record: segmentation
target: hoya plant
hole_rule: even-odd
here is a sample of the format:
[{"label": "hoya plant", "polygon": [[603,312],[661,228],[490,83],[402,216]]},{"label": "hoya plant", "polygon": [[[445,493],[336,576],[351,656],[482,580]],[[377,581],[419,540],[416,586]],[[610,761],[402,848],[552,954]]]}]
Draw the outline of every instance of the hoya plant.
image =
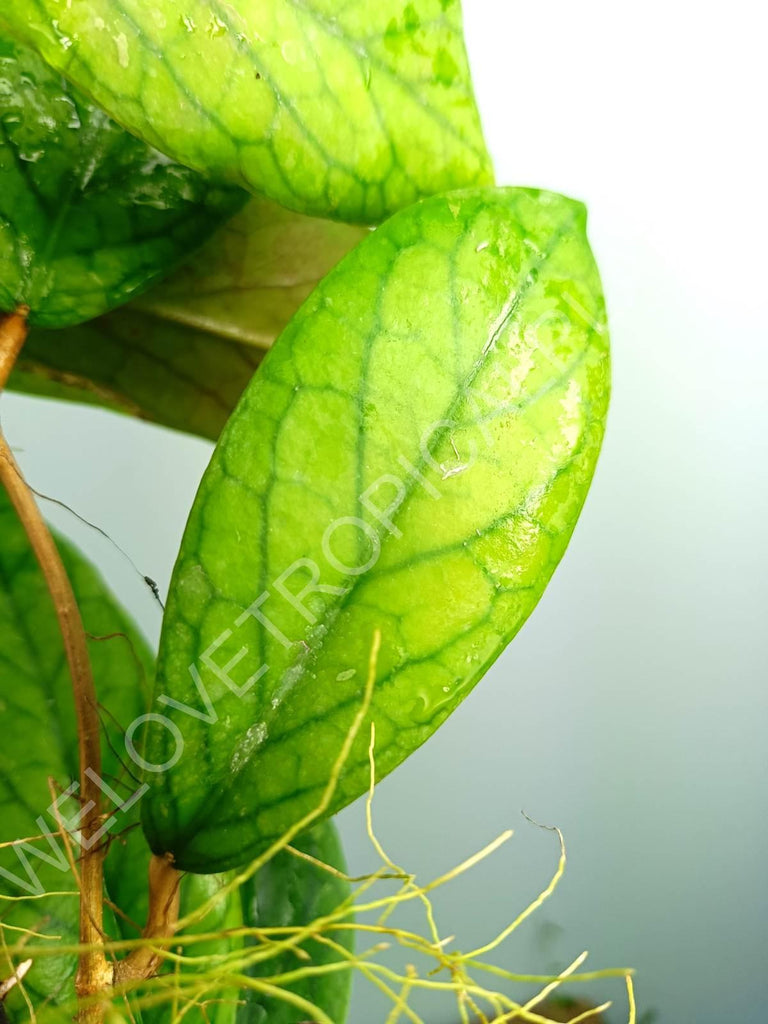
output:
[{"label": "hoya plant", "polygon": [[[483,955],[453,953],[434,930],[429,892],[389,859],[370,825],[370,800],[376,783],[418,748],[460,704],[529,617],[563,555],[586,497],[603,437],[609,390],[608,332],[598,272],[587,241],[585,207],[554,192],[495,185],[469,78],[458,0],[11,0],[0,11],[0,388],[89,403],[216,441],[176,558],[155,656],[92,566],[49,530],[8,442],[0,436],[0,1020],[343,1024],[352,974],[360,972],[394,1001],[389,1020],[421,1020],[408,996],[421,986],[455,992],[461,1019],[546,1021],[540,1002],[580,961],[525,1003],[472,980]],[[349,879],[332,814],[366,793],[371,838],[382,860],[381,872]],[[435,959],[438,981],[413,969],[401,979],[354,948],[354,931],[382,933]],[[407,899],[427,906],[430,936],[388,929],[389,915]],[[394,895],[373,896],[381,878],[397,879]]]}]

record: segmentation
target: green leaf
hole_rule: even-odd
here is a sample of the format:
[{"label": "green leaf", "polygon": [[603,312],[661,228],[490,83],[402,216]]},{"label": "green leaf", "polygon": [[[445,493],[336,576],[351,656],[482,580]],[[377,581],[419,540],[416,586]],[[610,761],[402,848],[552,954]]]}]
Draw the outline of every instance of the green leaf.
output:
[{"label": "green leaf", "polygon": [[171,161],[129,134],[68,84],[30,49],[0,38],[0,310],[11,311],[20,303],[31,307],[30,323],[53,327],[82,322],[126,301],[150,285],[207,237],[216,226],[242,204],[244,192],[211,185],[196,173]]},{"label": "green leaf", "polygon": [[[150,854],[141,831],[134,831],[127,838],[127,842],[112,849],[106,864],[110,865],[109,886],[110,896],[119,908],[128,913],[136,927],[132,927],[124,918],[118,916],[121,937],[127,940],[137,939],[148,912],[148,891],[147,880]],[[236,892],[216,902],[203,920],[186,930],[184,934],[221,934],[217,937],[186,947],[187,954],[194,957],[221,956],[243,945],[242,937],[229,934],[244,925],[242,901]],[[238,1011],[238,1000],[242,998],[236,987],[208,992],[207,997],[212,1001],[205,1008],[193,1007],[183,1014],[186,1024],[235,1024]],[[216,894],[230,878],[221,875],[187,875],[181,881],[180,917],[190,914]],[[155,1005],[139,1006],[142,995],[157,1000],[157,988],[145,994],[139,987],[133,994],[132,1009],[142,1024],[165,1024],[169,1019],[171,993],[166,1001],[159,1001]]]},{"label": "green leaf", "polygon": [[255,199],[224,225],[182,268],[128,306],[80,326],[58,331],[32,330],[9,385],[24,392],[91,403],[216,439],[268,347],[315,285],[368,231],[289,212],[271,202]]},{"label": "green leaf", "polygon": [[[222,956],[243,944],[242,937],[228,934],[230,930],[241,928],[244,924],[241,902],[235,893],[234,897],[226,897],[217,902],[203,920],[186,930],[184,934],[198,934],[209,933],[215,937],[187,948],[189,955],[199,957],[211,957]],[[235,987],[225,989],[221,988],[209,993],[211,1004],[203,1008],[195,1007],[189,1010],[182,1019],[190,1024],[235,1024],[241,992]],[[230,880],[224,875],[190,875],[185,878],[182,885],[181,916],[191,913],[215,895]],[[142,1024],[168,1024],[170,1007],[166,1004],[142,1011]],[[140,833],[136,833],[139,839],[143,838]]]},{"label": "green leaf", "polygon": [[[599,277],[586,239],[584,207],[559,195],[524,189],[474,190],[427,200],[393,217],[347,256],[305,303],[268,355],[225,429],[194,503],[174,574],[162,631],[155,708],[172,719],[184,738],[178,746],[165,722],[152,726],[148,758],[158,765],[179,753],[173,769],[154,776],[143,806],[144,829],[155,852],[172,851],[182,869],[219,871],[243,862],[317,806],[344,738],[361,704],[373,634],[380,629],[382,640],[370,717],[376,722],[376,774],[382,778],[434,732],[509,643],[536,604],[566,547],[589,487],[603,434],[609,387],[608,339]],[[368,782],[367,729],[363,727],[339,782],[329,813],[361,795]]]},{"label": "green leaf", "polygon": [[[201,921],[188,929],[184,934],[228,932],[220,937],[186,948],[191,957],[223,955],[243,945],[242,937],[230,933],[240,928],[265,928],[303,926],[337,910],[350,897],[350,886],[346,879],[288,851],[282,851],[237,889],[216,903]],[[183,1018],[191,1024],[295,1024],[304,1019],[290,1004],[264,997],[253,989],[211,991],[205,1012],[194,1006]],[[148,903],[146,879],[150,855],[142,834],[134,831],[123,845],[114,844],[107,862],[111,866],[110,895],[117,905],[142,923],[146,918]],[[351,985],[351,971],[338,971],[326,974],[311,975],[288,986],[289,990],[320,1006],[338,1024],[345,1019]],[[292,847],[343,874],[347,870],[338,832],[329,820],[295,838]],[[232,881],[233,875],[186,875],[181,882],[181,917],[186,916],[212,897],[226,883]],[[271,977],[294,970],[301,964],[295,952],[288,952],[249,967],[245,973],[253,977]],[[310,939],[301,944],[314,968],[338,961],[339,956],[328,946]],[[168,1020],[168,1003],[141,1008],[141,1024],[161,1024]],[[354,937],[352,930],[341,930],[335,938],[347,949],[353,949]],[[119,919],[123,939],[138,938],[138,931]],[[246,941],[250,947],[260,943],[252,937]]]},{"label": "green leaf", "polygon": [[9,383],[15,390],[50,398],[67,399],[92,404],[216,440],[227,419],[264,355],[263,349],[226,340],[209,333],[166,321],[132,307],[111,312],[89,323],[59,331],[32,331]]},{"label": "green leaf", "polygon": [[0,14],[0,21],[24,38],[127,128],[186,165],[212,173],[298,211],[369,224],[424,195],[491,181],[491,170],[474,101],[463,40],[459,0],[352,0],[340,6],[335,0],[235,0],[191,0],[187,3],[93,0],[62,4],[56,0],[16,0]]},{"label": "green leaf", "polygon": [[[58,625],[46,585],[16,514],[0,487],[0,707],[3,713],[4,732],[0,748],[0,844],[57,831],[52,803],[78,775],[76,726],[70,680]],[[106,741],[101,779],[124,801],[138,788],[117,757],[123,747],[122,729],[145,710],[152,660],[143,638],[113,599],[100,577],[74,548],[59,539],[58,545],[80,608],[86,630],[91,634],[90,652]],[[46,839],[0,848],[0,900],[4,924],[61,936],[64,942],[78,941],[78,899],[73,896],[50,896],[9,904],[1,897],[32,896],[38,881],[46,892],[77,891],[65,860],[63,843],[58,837],[53,848]],[[59,1001],[71,998],[75,959],[71,956],[39,957],[25,979],[25,987],[37,995]],[[104,797],[105,809],[116,816],[112,829],[117,832],[127,823],[108,795]],[[72,820],[79,809],[72,798],[60,801],[60,815]],[[17,941],[22,935],[8,930],[6,942]],[[47,778],[52,777],[57,787],[52,797]]]},{"label": "green leaf", "polygon": [[[240,888],[244,923],[250,927],[284,927],[303,926],[335,911],[349,898],[351,890],[348,880],[283,850],[275,856]],[[285,987],[319,1007],[337,1024],[342,1024],[346,1018],[352,979],[351,971],[344,970],[308,976]],[[305,1018],[302,1012],[285,1002],[267,998],[253,990],[247,990],[240,995],[244,1002],[237,1015],[237,1024],[300,1024]],[[338,832],[332,822],[326,821],[291,841],[294,848],[344,874],[346,865]],[[294,952],[250,967],[247,973],[253,977],[274,976],[301,966]],[[302,945],[313,968],[339,961],[339,955],[326,945],[310,939]],[[349,951],[354,947],[354,933],[350,930],[342,930],[333,937]]]},{"label": "green leaf", "polygon": [[203,248],[164,282],[135,301],[135,306],[160,318],[208,331],[219,337],[262,348],[268,348],[315,286],[349,251],[368,234],[368,229],[297,214],[264,199],[253,199],[235,216],[222,226]]}]

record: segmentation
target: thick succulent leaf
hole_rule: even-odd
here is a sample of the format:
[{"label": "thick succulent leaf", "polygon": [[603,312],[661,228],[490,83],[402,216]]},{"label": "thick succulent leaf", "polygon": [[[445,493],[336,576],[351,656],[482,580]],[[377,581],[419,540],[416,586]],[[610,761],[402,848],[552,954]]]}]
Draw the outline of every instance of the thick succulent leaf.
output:
[{"label": "thick succulent leaf", "polygon": [[490,181],[491,173],[470,83],[458,0],[353,0],[341,5],[333,0],[237,0],[232,4],[214,0],[162,0],[158,2],[99,0],[16,0],[0,12],[0,21],[40,49],[46,60],[96,99],[121,124],[182,163],[215,174],[299,211],[369,224],[424,195]]},{"label": "thick succulent leaf", "polygon": [[[9,843],[57,830],[48,778],[55,779],[57,796],[78,777],[76,724],[70,682],[57,620],[42,576],[24,532],[4,492],[0,489],[0,703],[5,731],[0,746],[0,843]],[[144,641],[90,565],[68,543],[57,541],[81,611],[86,630],[91,634],[90,652],[105,735],[102,779],[124,801],[138,788],[116,756],[122,745],[122,729],[147,708],[147,680],[154,666]],[[47,897],[13,904],[11,911],[1,896],[28,896],[36,888],[35,876],[46,891],[75,891],[71,873],[41,859],[32,850],[64,865],[62,840],[57,840],[57,852],[43,839],[23,845],[0,848],[0,899],[4,923],[62,936],[64,941],[78,941],[78,899],[71,897]],[[71,999],[75,959],[69,956],[37,959],[24,982],[27,988],[46,998]],[[108,794],[103,805],[115,816],[114,832],[124,827],[126,821]],[[76,817],[77,807],[71,799],[61,801],[60,812],[67,820]]]},{"label": "thick succulent leaf", "polygon": [[366,229],[298,215],[266,201],[255,199],[224,225],[183,267],[128,306],[83,325],[59,331],[32,330],[9,384],[12,388],[29,393],[92,403],[215,439],[271,343],[315,285],[366,233]]},{"label": "thick succulent leaf", "polygon": [[157,279],[209,235],[217,225],[241,205],[245,195],[240,190],[211,185],[197,173],[175,163],[132,136],[68,84],[28,48],[0,38],[0,309],[10,311],[20,304],[30,306],[30,323],[56,327],[82,322],[130,299]]},{"label": "thick succulent leaf", "polygon": [[[603,433],[609,386],[608,345],[599,277],[585,236],[585,208],[558,195],[523,189],[487,189],[428,199],[393,217],[348,255],[304,304],[268,355],[224,431],[194,503],[174,573],[163,627],[155,697],[183,735],[182,745],[163,722],[152,728],[149,759],[157,765],[174,758],[173,768],[155,776],[143,807],[144,828],[155,852],[172,851],[183,868],[212,872],[242,863],[317,805],[341,746],[361,703],[374,632],[383,635],[370,713],[377,726],[377,774],[381,778],[428,738],[482,676],[534,608],[567,544],[590,483]],[[330,812],[359,796],[368,782],[367,729],[363,727],[336,790]]]},{"label": "thick succulent leaf", "polygon": [[[240,889],[244,923],[250,927],[286,927],[306,925],[337,910],[350,897],[350,886],[346,878],[330,873],[286,850],[275,856]],[[336,971],[325,974],[316,974],[291,984],[288,989],[322,1009],[335,1024],[342,1024],[346,1018],[352,979],[350,971]],[[287,1002],[267,998],[253,990],[247,990],[240,994],[243,1001],[237,1016],[237,1024],[300,1024],[306,1017]],[[302,834],[293,841],[293,847],[344,874],[346,866],[338,832],[332,822],[326,821]],[[252,976],[273,976],[296,969],[298,965],[295,952],[262,962],[247,971]],[[312,966],[330,964],[340,959],[336,952],[320,942],[309,940],[302,945]],[[333,937],[348,949],[353,949],[354,937],[352,930],[342,930]]]}]

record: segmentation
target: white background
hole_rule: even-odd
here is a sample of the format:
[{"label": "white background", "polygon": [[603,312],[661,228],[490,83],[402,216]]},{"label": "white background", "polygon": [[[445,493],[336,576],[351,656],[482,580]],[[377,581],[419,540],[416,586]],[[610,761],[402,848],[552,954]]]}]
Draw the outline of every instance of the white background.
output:
[{"label": "white background", "polygon": [[[497,961],[516,971],[552,970],[589,948],[592,966],[634,965],[641,1011],[655,1010],[661,1024],[759,1024],[768,1018],[767,756],[765,471],[766,291],[765,29],[755,4],[569,2],[511,3],[506,0],[465,0],[465,18],[478,96],[500,182],[551,187],[585,199],[608,300],[614,355],[614,395],[606,444],[590,498],[566,558],[533,618],[491,673],[436,737],[379,788],[377,830],[396,858],[424,879],[442,872],[511,824],[517,832],[510,844],[437,901],[442,929],[466,949],[506,925],[549,879],[557,853],[551,835],[526,824],[519,810],[563,827],[569,847],[568,873],[556,897],[499,952]],[[4,426],[33,485],[67,502],[109,532],[165,589],[190,502],[210,451],[203,442],[97,411],[7,395],[1,403]],[[159,628],[159,611],[133,572],[105,541],[55,509],[50,518],[94,558],[153,639]],[[353,871],[373,865],[356,807],[340,816]],[[384,1003],[362,982],[353,1003],[352,1024],[385,1020]],[[440,1001],[420,1005],[429,1024],[455,1024],[456,1012]],[[617,983],[585,988],[593,998],[622,995]],[[610,1021],[627,1019],[618,1004]]]}]

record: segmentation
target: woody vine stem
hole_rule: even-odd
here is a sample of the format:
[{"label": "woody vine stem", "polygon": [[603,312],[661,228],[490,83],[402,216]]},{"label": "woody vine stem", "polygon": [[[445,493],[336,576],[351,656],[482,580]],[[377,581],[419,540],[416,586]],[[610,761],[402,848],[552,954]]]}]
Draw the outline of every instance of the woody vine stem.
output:
[{"label": "woody vine stem", "polygon": [[[77,872],[80,895],[80,943],[87,948],[80,953],[75,985],[80,1006],[78,1017],[80,1024],[101,1024],[104,1018],[104,1003],[97,997],[115,982],[150,977],[157,971],[160,961],[147,946],[138,948],[124,960],[113,967],[106,958],[103,946],[103,848],[97,837],[102,823],[100,778],[101,774],[100,725],[96,695],[84,628],[72,588],[54,541],[3,434],[0,429],[0,479],[22,524],[45,579],[57,616],[71,680],[78,727],[81,855]],[[166,858],[153,857],[150,867],[150,909],[144,936],[150,938],[171,936],[177,919],[180,875]],[[27,307],[21,307],[0,321],[0,395],[4,389],[27,335]]]}]

